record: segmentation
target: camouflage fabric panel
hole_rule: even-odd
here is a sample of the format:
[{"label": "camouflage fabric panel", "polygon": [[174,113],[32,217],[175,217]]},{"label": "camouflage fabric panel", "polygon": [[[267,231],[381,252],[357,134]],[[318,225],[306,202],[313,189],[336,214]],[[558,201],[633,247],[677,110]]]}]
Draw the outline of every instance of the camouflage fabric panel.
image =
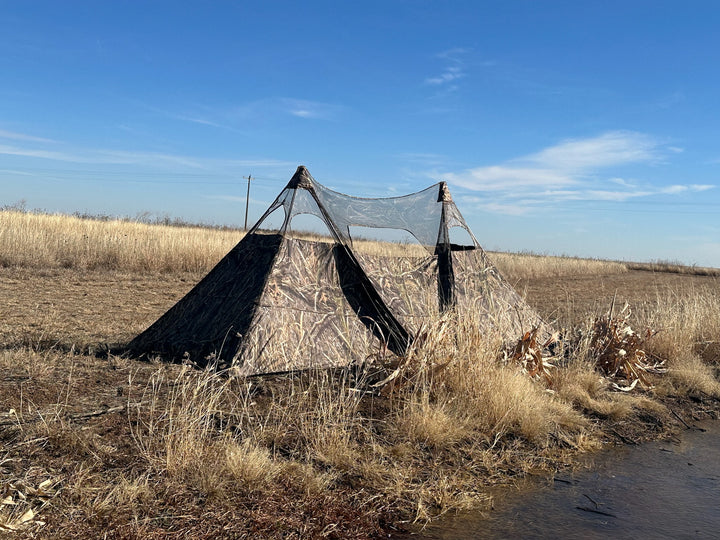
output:
[{"label": "camouflage fabric panel", "polygon": [[282,240],[279,235],[267,235],[251,234],[244,238],[184,297],[147,329],[128,344],[128,349],[137,354],[161,354],[168,359],[179,358],[187,352],[194,361],[203,364],[211,354],[223,361],[234,357],[239,346],[240,335],[245,333],[253,318],[253,308],[262,294],[266,278],[271,269]]},{"label": "camouflage fabric panel", "polygon": [[258,302],[260,306],[288,308],[302,311],[335,312],[335,307],[343,298],[340,290],[332,252],[333,244],[285,237],[280,247],[272,269],[265,286],[265,290]]},{"label": "camouflage fabric panel", "polygon": [[361,361],[378,350],[379,343],[365,327],[360,323],[352,310],[325,313],[295,310],[287,308],[261,306],[258,310],[256,321],[246,338],[243,348],[234,363],[239,376],[319,368],[344,367],[355,361]]},{"label": "camouflage fabric panel", "polygon": [[357,259],[387,306],[411,334],[420,328],[424,320],[439,316],[439,307],[437,273],[437,262],[435,257],[390,256],[356,253]]},{"label": "camouflage fabric panel", "polygon": [[292,239],[286,239],[281,246],[257,309],[253,323],[243,341],[242,347],[233,361],[239,375],[246,375],[314,368],[347,366],[353,361],[362,360],[379,347],[379,343],[359,320],[345,298],[339,284],[331,244]]},{"label": "camouflage fabric panel", "polygon": [[489,260],[481,248],[473,250],[452,252],[457,308],[460,313],[474,312],[487,322],[488,330],[495,331],[506,341],[516,341],[525,332],[536,326],[541,327],[541,335],[550,337],[550,329],[540,317],[505,280]]}]

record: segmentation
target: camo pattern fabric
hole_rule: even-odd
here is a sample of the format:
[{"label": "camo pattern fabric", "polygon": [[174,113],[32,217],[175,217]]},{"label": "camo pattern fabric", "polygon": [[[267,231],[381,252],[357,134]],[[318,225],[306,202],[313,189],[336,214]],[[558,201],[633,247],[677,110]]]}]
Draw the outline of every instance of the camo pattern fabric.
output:
[{"label": "camo pattern fabric", "polygon": [[[382,352],[382,345],[361,322],[342,292],[332,251],[333,244],[288,238],[283,242],[255,313],[255,319],[233,361],[238,374],[247,375],[315,368],[340,367],[372,357]],[[481,249],[453,252],[457,313],[474,313],[483,324],[482,331],[495,333],[504,341],[516,340],[525,332],[536,326],[549,336],[549,330],[543,321],[505,281]],[[359,254],[357,258],[387,306],[412,335],[418,332],[424,322],[439,315],[437,284],[437,263],[435,257],[405,257]]]},{"label": "camo pattern fabric", "polygon": [[[519,339],[523,333],[537,326],[541,328],[540,335],[549,337],[551,330],[541,318],[505,280],[481,248],[452,252],[454,283],[455,308],[458,314],[473,314],[483,322],[483,331],[496,333],[502,340],[507,342]],[[357,258],[388,306],[413,335],[419,331],[424,321],[431,320],[441,314],[438,291],[438,268],[437,257],[397,257],[361,254]]]},{"label": "camo pattern fabric", "polygon": [[540,327],[539,337],[549,338],[552,330],[542,319],[505,280],[481,248],[472,250],[452,252],[452,261],[454,273],[456,306],[459,313],[473,313],[479,315],[484,331],[497,333],[504,342],[517,341],[524,333],[535,327]]},{"label": "camo pattern fabric", "polygon": [[233,363],[238,374],[242,375],[344,366],[378,352],[380,344],[361,322],[342,292],[332,251],[334,244],[287,238],[282,244],[255,312],[254,320]]},{"label": "camo pattern fabric", "polygon": [[224,365],[234,355],[239,346],[241,338],[253,321],[255,306],[264,289],[266,277],[273,267],[278,250],[285,240],[281,235],[251,234],[242,239],[198,284],[156,321],[127,345],[128,352],[140,356],[160,355],[167,360],[187,359],[201,365],[217,361]]},{"label": "camo pattern fabric", "polygon": [[437,281],[437,260],[434,256],[422,257],[374,255],[373,254],[355,254],[363,269],[373,283],[388,307],[405,326],[410,333],[416,333],[424,321],[439,316],[438,286]]}]

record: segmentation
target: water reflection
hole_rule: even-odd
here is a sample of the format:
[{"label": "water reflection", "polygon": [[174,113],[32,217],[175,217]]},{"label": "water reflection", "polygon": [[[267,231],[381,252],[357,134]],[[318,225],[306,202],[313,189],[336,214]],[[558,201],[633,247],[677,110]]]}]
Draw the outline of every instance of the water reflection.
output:
[{"label": "water reflection", "polygon": [[720,538],[720,423],[701,424],[708,431],[690,430],[683,432],[680,439],[612,449],[592,456],[584,468],[573,474],[535,483],[496,502],[494,511],[484,515],[459,515],[430,527],[416,537],[440,540],[478,538],[631,538]]}]

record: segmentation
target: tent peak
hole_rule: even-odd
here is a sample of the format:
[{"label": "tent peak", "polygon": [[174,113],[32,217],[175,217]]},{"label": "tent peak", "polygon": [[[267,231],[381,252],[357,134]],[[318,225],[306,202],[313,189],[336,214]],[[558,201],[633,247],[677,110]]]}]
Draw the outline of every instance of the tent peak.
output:
[{"label": "tent peak", "polygon": [[453,202],[452,197],[449,190],[446,181],[439,182],[438,202]]},{"label": "tent peak", "polygon": [[300,165],[293,176],[290,180],[286,188],[291,189],[311,189],[312,185],[313,179],[306,167],[302,165]]}]

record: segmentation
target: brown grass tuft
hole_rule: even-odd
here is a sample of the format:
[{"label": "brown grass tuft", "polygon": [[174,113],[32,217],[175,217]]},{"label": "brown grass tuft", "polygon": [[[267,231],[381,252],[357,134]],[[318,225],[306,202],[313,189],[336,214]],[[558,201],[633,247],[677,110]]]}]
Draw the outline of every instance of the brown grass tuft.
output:
[{"label": "brown grass tuft", "polygon": [[720,334],[720,297],[692,291],[689,295],[670,295],[659,302],[660,306],[657,310],[645,312],[642,317],[660,331],[648,342],[648,350],[659,357],[667,359],[668,377],[661,379],[666,386],[661,390],[673,393],[697,395],[699,392],[720,398],[720,385],[717,380],[714,366],[718,360],[711,345],[718,342]]}]

